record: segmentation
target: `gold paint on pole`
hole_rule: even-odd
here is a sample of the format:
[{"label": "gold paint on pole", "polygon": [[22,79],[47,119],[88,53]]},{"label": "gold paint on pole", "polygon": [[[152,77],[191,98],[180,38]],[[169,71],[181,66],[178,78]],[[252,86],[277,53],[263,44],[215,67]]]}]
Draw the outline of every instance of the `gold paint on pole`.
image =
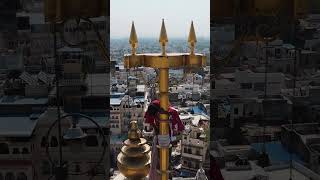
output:
[{"label": "gold paint on pole", "polygon": [[[188,40],[193,53],[166,53],[166,46],[168,39],[164,21],[163,19],[159,38],[159,42],[161,46],[162,50],[161,54],[156,53],[152,54],[135,54],[135,48],[132,48],[132,53],[124,56],[124,64],[125,68],[141,67],[141,66],[154,68],[160,70],[159,79],[160,105],[165,111],[168,111],[169,105],[169,98],[168,94],[169,82],[169,68],[200,68],[206,65],[206,59],[204,55],[200,54],[194,53],[194,48],[197,41],[196,36],[192,22]],[[168,180],[169,178],[168,168],[169,164],[169,147],[160,147],[160,167],[159,171],[161,174],[161,180]],[[169,135],[169,131],[168,114],[160,114],[160,119],[164,121],[160,121],[159,134],[162,135]],[[131,29],[131,33],[129,41],[132,47],[136,47],[135,44],[137,44],[137,39],[135,34],[135,30],[134,25]]]},{"label": "gold paint on pole", "polygon": [[[159,41],[162,48],[162,56],[163,56],[161,60],[164,65],[162,68],[159,68],[160,71],[159,76],[159,81],[160,101],[160,106],[164,111],[168,111],[169,104],[168,89],[169,76],[168,63],[164,63],[167,61],[166,52],[166,44],[168,41],[164,20],[162,20],[162,24],[160,34]],[[169,161],[169,147],[159,147],[160,155],[160,166],[161,180],[166,180],[169,178],[167,173]],[[169,135],[169,130],[168,115],[166,114],[160,114],[159,133],[161,135]]]}]

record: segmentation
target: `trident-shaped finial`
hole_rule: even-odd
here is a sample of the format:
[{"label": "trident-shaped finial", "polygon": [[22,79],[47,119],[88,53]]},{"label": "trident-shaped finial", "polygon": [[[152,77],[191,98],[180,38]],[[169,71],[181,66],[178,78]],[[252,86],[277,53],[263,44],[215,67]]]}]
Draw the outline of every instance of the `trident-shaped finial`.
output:
[{"label": "trident-shaped finial", "polygon": [[192,20],[189,34],[188,40],[190,47],[191,52],[189,53],[194,54],[195,45],[197,41],[197,40],[194,27],[193,22]]},{"label": "trident-shaped finial", "polygon": [[129,42],[131,46],[132,50],[132,53],[133,55],[136,54],[136,49],[138,45],[138,40],[134,24],[134,22],[132,22],[130,37]]},{"label": "trident-shaped finial", "polygon": [[166,54],[165,49],[166,44],[168,41],[168,39],[165,26],[164,19],[162,19],[162,24],[160,34],[159,41],[161,45],[162,49],[162,54],[164,55]]}]

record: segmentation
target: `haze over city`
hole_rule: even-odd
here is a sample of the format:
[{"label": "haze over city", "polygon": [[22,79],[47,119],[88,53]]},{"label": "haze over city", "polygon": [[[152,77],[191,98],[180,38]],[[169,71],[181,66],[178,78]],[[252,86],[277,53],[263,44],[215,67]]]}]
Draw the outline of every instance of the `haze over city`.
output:
[{"label": "haze over city", "polygon": [[137,1],[127,0],[113,0],[109,3],[111,4],[110,29],[110,38],[118,38],[129,37],[131,24],[134,20],[138,37],[144,38],[149,37],[154,38],[158,38],[162,19],[165,20],[166,27],[169,40],[172,38],[187,38],[191,22],[193,19],[197,36],[198,37],[210,37],[210,0],[200,0],[196,1],[192,0],[177,0],[173,1],[169,0],[156,1],[142,0]]}]

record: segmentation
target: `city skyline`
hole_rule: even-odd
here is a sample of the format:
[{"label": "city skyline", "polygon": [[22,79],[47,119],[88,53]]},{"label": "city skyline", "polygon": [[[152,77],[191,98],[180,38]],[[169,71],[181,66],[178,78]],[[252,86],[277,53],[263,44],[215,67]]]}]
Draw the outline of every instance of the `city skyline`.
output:
[{"label": "city skyline", "polygon": [[[111,7],[110,26],[110,38],[124,38],[129,37],[132,22],[134,21],[138,37],[139,38],[158,38],[160,32],[161,22],[163,18],[165,21],[169,41],[172,38],[187,38],[188,36],[191,23],[193,21],[197,37],[210,38],[210,1],[208,0],[195,1],[191,0],[178,0],[172,1],[168,0],[160,1],[154,1],[142,0],[138,1],[120,0],[111,0]],[[149,7],[146,9],[139,11],[140,7]],[[126,3],[126,7],[122,5]],[[179,15],[175,14],[179,11]]]}]

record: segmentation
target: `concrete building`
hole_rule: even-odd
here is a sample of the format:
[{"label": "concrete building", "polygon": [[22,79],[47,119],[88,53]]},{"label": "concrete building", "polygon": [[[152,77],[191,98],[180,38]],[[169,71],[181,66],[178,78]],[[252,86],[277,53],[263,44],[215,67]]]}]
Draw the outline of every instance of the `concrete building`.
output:
[{"label": "concrete building", "polygon": [[190,132],[187,132],[182,135],[181,148],[181,165],[182,163],[181,169],[182,175],[185,171],[189,174],[195,174],[197,171],[207,159],[208,145],[208,143],[206,137],[207,135],[204,128],[199,127],[195,127],[191,125],[189,131]]},{"label": "concrete building", "polygon": [[[290,124],[282,126],[281,139],[282,144],[286,147],[290,149],[301,156],[302,157],[304,162],[308,165],[309,168],[318,173],[320,172],[318,159],[320,158],[319,148],[320,140],[319,125],[316,123],[305,123],[301,124],[294,124],[293,127],[293,131]],[[292,138],[291,140],[289,139]]]},{"label": "concrete building", "polygon": [[[243,71],[239,70],[235,72],[227,74],[221,74],[219,79],[216,79],[214,89],[212,89],[212,95],[216,96],[223,96],[234,95],[242,97],[256,97],[264,94],[265,74],[263,73],[259,73],[253,72],[249,70],[245,70]],[[267,91],[268,95],[277,95],[281,94],[281,90],[284,86],[284,74],[280,73],[268,73],[267,78]]]}]

